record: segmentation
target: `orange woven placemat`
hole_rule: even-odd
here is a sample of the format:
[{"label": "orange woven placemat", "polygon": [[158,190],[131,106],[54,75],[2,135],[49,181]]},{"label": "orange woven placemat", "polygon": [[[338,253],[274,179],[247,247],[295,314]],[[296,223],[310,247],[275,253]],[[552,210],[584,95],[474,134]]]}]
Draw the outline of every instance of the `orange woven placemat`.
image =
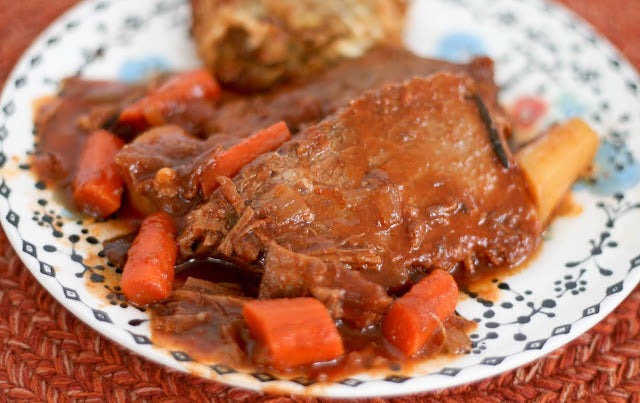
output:
[{"label": "orange woven placemat", "polygon": [[[263,395],[241,389],[229,387],[164,368],[134,354],[96,333],[72,315],[46,292],[22,264],[0,230],[0,401],[163,401],[316,402],[314,398]],[[575,400],[602,402],[640,401],[640,286],[611,314],[592,329],[568,345],[528,365],[487,380],[435,393],[389,399],[398,402],[433,401],[456,402],[557,402]],[[4,82],[13,64],[35,36],[76,0],[34,0],[22,1],[0,0],[0,83]],[[590,21],[616,44],[636,67],[640,67],[640,0],[560,0]]]}]

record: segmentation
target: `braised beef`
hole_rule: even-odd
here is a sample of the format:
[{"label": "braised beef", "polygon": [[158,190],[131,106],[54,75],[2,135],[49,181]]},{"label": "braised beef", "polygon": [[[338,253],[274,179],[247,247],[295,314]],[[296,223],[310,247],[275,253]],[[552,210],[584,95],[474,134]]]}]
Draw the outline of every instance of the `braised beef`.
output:
[{"label": "braised beef", "polygon": [[111,264],[112,263],[115,267],[122,269],[126,262],[128,255],[128,251],[135,238],[135,234],[126,234],[106,240],[103,245],[105,256]]},{"label": "braised beef", "polygon": [[[175,349],[187,351],[190,357],[203,363],[223,363],[233,368],[272,373],[274,369],[269,366],[265,351],[259,348],[251,336],[242,315],[242,306],[246,300],[237,284],[205,281],[189,277],[183,285],[177,285],[169,298],[153,305],[151,311],[152,319],[151,326],[154,342]],[[296,368],[289,376],[302,376],[313,379],[341,379],[367,369],[385,369],[397,367],[401,361],[405,363],[434,355],[438,352],[461,353],[470,350],[471,343],[466,334],[474,323],[454,315],[443,323],[442,329],[437,330],[419,355],[409,361],[387,343],[378,327],[360,328],[339,320],[337,326],[345,347],[345,355],[334,362]]]},{"label": "braised beef", "polygon": [[[481,57],[464,66],[421,58],[401,49],[381,48],[318,75],[293,83],[272,93],[246,97],[226,93],[221,102],[181,105],[164,118],[170,124],[141,134],[114,123],[120,109],[145,94],[155,83],[129,85],[68,79],[58,97],[45,104],[38,115],[39,139],[33,166],[38,176],[68,189],[75,170],[76,158],[88,133],[105,126],[130,141],[117,158],[132,202],[142,213],[161,208],[173,214],[181,228],[181,255],[171,297],[150,307],[154,341],[183,349],[197,359],[268,370],[242,318],[242,306],[248,298],[314,296],[329,308],[345,344],[346,354],[332,365],[297,368],[308,377],[342,375],[364,369],[387,367],[406,360],[385,341],[377,325],[393,300],[434,268],[459,271],[513,266],[530,254],[537,244],[541,229],[521,171],[504,144],[511,128],[497,101],[492,61]],[[233,178],[219,177],[220,187],[204,201],[198,187],[200,171],[214,162],[219,153],[249,134],[283,119],[297,136],[274,153],[262,155]],[[440,350],[468,351],[470,343],[463,330],[470,324],[455,315],[430,339],[419,356],[428,356]],[[123,266],[132,235],[105,243],[105,254],[118,268]],[[508,164],[502,164],[494,149],[502,144]],[[486,122],[495,132],[491,139]]]},{"label": "braised beef", "polygon": [[174,288],[178,288],[190,281],[192,282],[201,281],[209,284],[224,285],[233,285],[233,288],[241,289],[244,296],[255,298],[258,296],[260,281],[262,277],[262,272],[261,268],[251,266],[247,267],[241,267],[227,261],[211,258],[204,259],[194,259],[183,262],[177,265],[173,284]]},{"label": "braised beef", "polygon": [[274,92],[250,97],[243,97],[233,101],[223,103],[206,124],[208,133],[232,133],[237,136],[246,137],[254,131],[270,126],[282,120],[286,122],[293,134],[345,106],[364,91],[380,87],[385,84],[401,82],[413,77],[429,75],[433,73],[445,71],[466,73],[476,80],[476,87],[490,107],[496,112],[500,109],[497,102],[497,88],[493,81],[493,62],[488,58],[482,57],[474,59],[468,64],[454,64],[439,60],[421,58],[403,48],[382,47],[371,50],[360,58],[347,60],[323,72],[292,83]]},{"label": "braised beef", "polygon": [[230,364],[238,363],[239,358],[246,357],[246,347],[247,331],[242,314],[242,306],[248,300],[239,291],[231,286],[223,286],[201,281],[188,280],[183,287],[173,291],[171,295],[163,302],[155,305],[152,311],[152,329],[155,337],[162,339],[163,335],[170,338],[176,333],[180,333],[180,343],[184,343],[190,346],[190,355],[195,356],[210,357],[213,352],[223,362]]},{"label": "braised beef", "polygon": [[117,155],[115,160],[125,181],[131,200],[139,211],[150,213],[158,209],[162,209],[176,216],[182,215],[198,201],[200,171],[206,168],[207,164],[215,162],[215,158],[223,148],[237,143],[240,139],[230,136],[213,136],[206,140],[202,140],[189,134],[179,126],[169,125],[154,128],[140,135],[133,141],[125,146]]},{"label": "braised beef", "polygon": [[[197,179],[200,171],[208,164],[214,163],[219,146],[226,148],[254,132],[284,119],[293,134],[345,106],[364,90],[376,88],[386,83],[399,82],[414,76],[424,76],[439,71],[466,72],[476,80],[476,86],[495,115],[499,125],[505,126],[497,101],[497,89],[493,81],[493,62],[487,58],[476,58],[469,64],[456,64],[421,58],[404,49],[386,47],[374,49],[359,59],[348,60],[318,75],[294,82],[274,92],[250,97],[240,97],[227,93],[219,104],[201,100],[175,106],[163,119],[169,126],[135,138],[139,133],[126,125],[116,124],[119,111],[165,80],[168,76],[158,76],[143,85],[134,85],[102,81],[88,81],[73,77],[64,81],[59,96],[44,104],[37,118],[39,141],[34,160],[34,168],[40,178],[54,182],[60,188],[69,190],[76,163],[76,158],[83,146],[86,135],[99,128],[108,126],[109,130],[130,140],[136,138],[118,157],[118,163],[126,180],[129,197],[140,211],[147,213],[160,208],[177,216],[181,215],[199,201]],[[168,179],[168,183],[154,180],[159,169],[169,167],[173,172],[165,170],[158,179]],[[204,136],[207,140],[197,141]]]},{"label": "braised beef", "polygon": [[382,316],[392,302],[391,298],[381,286],[368,280],[358,271],[349,269],[339,261],[331,260],[326,262],[318,258],[299,253],[292,252],[273,242],[269,244],[265,262],[265,270],[260,287],[259,298],[296,297],[302,295],[311,295],[327,306],[333,318],[339,320],[343,320],[359,328],[365,328],[379,322]]},{"label": "braised beef", "polygon": [[[221,187],[203,204],[189,214],[179,241],[184,256],[217,256],[248,265],[262,264],[265,269],[261,294],[265,296],[287,296],[314,295],[307,278],[324,266],[352,272],[366,284],[360,287],[354,277],[342,282],[342,272],[334,272],[335,282],[319,280],[318,296],[333,310],[334,317],[342,318],[346,309],[341,304],[340,292],[351,293],[349,299],[362,301],[372,295],[380,295],[380,304],[365,304],[360,316],[371,316],[360,325],[374,323],[385,299],[376,287],[392,291],[406,287],[418,271],[426,271],[436,268],[451,270],[464,260],[483,260],[490,266],[512,266],[527,257],[537,245],[541,229],[524,177],[516,161],[511,160],[508,169],[502,165],[492,146],[474,96],[478,88],[470,76],[446,73],[411,80],[402,85],[389,85],[356,99],[344,110],[311,127],[275,152],[263,155],[247,166],[232,180],[221,178]],[[280,260],[283,249],[291,251],[291,263],[272,264],[274,252]],[[504,145],[505,127],[498,132]]]},{"label": "braised beef", "polygon": [[113,120],[122,107],[143,94],[145,90],[142,86],[124,84],[105,81],[88,81],[77,78],[69,78],[63,81],[60,92],[57,97],[50,100],[42,105],[37,112],[36,123],[38,142],[33,160],[33,167],[39,178],[48,181],[52,181],[63,187],[69,187],[76,169],[77,157],[80,153],[87,135]]},{"label": "braised beef", "polygon": [[[77,78],[69,78],[63,81],[58,95],[48,100],[41,101],[36,118],[38,141],[32,167],[39,178],[54,184],[68,193],[76,170],[77,160],[87,136],[97,129],[105,128],[129,141],[141,133],[116,121],[122,109],[145,95],[149,90],[165,80],[167,76],[158,76],[143,84],[129,84],[106,81],[94,81]],[[143,169],[146,165],[157,166],[162,158],[164,166],[172,166],[183,165],[189,149],[195,147],[199,150],[211,152],[216,145],[227,147],[238,141],[238,137],[226,134],[217,134],[200,143],[175,135],[181,129],[173,129],[165,141],[155,138],[154,155],[139,149],[150,145],[149,136],[135,142],[144,143],[141,147],[133,146],[132,157],[140,157],[140,162],[125,158],[130,165],[123,166],[123,170],[132,173],[130,179],[135,179],[137,190],[147,189],[143,179],[150,175],[156,175],[149,168]],[[187,105],[176,103],[165,120],[169,124],[174,124],[193,136],[203,135],[203,122],[211,117],[216,105],[208,101],[201,100],[192,102]],[[180,210],[185,204],[182,200],[165,197],[157,203],[169,211]],[[72,205],[70,194],[65,194],[67,200]],[[180,150],[174,157],[173,146]],[[159,141],[166,143],[164,147],[158,145]],[[190,187],[183,192],[189,194]]]}]

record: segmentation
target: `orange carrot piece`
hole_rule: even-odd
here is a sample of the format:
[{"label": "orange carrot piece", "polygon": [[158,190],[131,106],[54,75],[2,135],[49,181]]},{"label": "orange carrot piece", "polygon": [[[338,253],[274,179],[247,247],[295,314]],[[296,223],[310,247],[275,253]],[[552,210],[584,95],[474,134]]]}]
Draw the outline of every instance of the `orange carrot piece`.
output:
[{"label": "orange carrot piece", "polygon": [[160,211],[147,216],[143,221],[136,237],[128,252],[128,257],[124,267],[121,282],[121,288],[126,298],[137,305],[142,306],[161,300],[169,296],[174,278],[174,267],[178,251],[176,240],[177,229],[171,216],[164,211]]},{"label": "orange carrot piece", "polygon": [[326,307],[319,301],[313,298],[282,298],[280,299],[256,300],[246,303],[243,308],[243,314],[251,333],[258,343],[266,347],[272,365],[279,370],[286,370],[301,365],[336,359],[344,353],[342,340],[332,319]]},{"label": "orange carrot piece", "polygon": [[89,135],[82,150],[72,185],[74,202],[86,214],[99,217],[106,217],[120,208],[122,195],[124,188],[124,182],[114,160],[115,156],[124,145],[124,141],[120,138],[105,130],[98,130]]},{"label": "orange carrot piece", "polygon": [[430,274],[412,287],[410,291],[395,301],[387,313],[383,321],[382,332],[386,339],[406,356],[413,356],[421,349],[441,323],[454,313],[458,298],[458,287],[452,276],[443,270],[435,270]]},{"label": "orange carrot piece", "polygon": [[215,100],[221,95],[221,89],[214,77],[206,69],[198,69],[173,76],[156,89],[152,90],[144,97],[125,108],[120,114],[119,121],[132,127],[137,130],[143,130],[149,127],[164,124],[164,117],[171,113],[175,107],[196,99]]},{"label": "orange carrot piece", "polygon": [[273,151],[285,142],[291,139],[291,134],[285,122],[281,121],[265,129],[259,131],[244,139],[239,143],[231,147],[218,156],[214,164],[207,167],[203,172],[200,181],[202,190],[205,195],[209,194],[218,187],[217,177],[221,176],[232,177],[238,173],[242,167],[246,165],[255,159],[260,155],[267,152]]}]

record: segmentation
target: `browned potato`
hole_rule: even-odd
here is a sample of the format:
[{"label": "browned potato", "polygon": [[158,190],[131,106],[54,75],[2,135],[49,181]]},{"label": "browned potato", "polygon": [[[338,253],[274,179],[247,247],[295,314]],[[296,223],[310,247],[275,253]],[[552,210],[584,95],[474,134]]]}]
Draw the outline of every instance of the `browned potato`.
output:
[{"label": "browned potato", "polygon": [[247,92],[264,90],[278,83],[322,68],[342,58],[359,56],[372,46],[384,42],[399,42],[406,8],[405,0],[192,0],[193,20],[193,32],[200,56],[224,86]]}]

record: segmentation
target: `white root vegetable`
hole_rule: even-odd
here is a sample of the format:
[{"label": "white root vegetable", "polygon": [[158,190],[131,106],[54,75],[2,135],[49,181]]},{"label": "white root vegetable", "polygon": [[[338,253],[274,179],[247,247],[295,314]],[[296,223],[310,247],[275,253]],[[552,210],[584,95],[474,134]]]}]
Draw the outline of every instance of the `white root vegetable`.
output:
[{"label": "white root vegetable", "polygon": [[571,186],[577,179],[591,164],[598,147],[598,136],[582,119],[573,119],[564,123],[554,126],[544,135],[522,149],[517,153],[516,157],[524,171],[537,204],[538,215],[541,221],[546,223]]}]

